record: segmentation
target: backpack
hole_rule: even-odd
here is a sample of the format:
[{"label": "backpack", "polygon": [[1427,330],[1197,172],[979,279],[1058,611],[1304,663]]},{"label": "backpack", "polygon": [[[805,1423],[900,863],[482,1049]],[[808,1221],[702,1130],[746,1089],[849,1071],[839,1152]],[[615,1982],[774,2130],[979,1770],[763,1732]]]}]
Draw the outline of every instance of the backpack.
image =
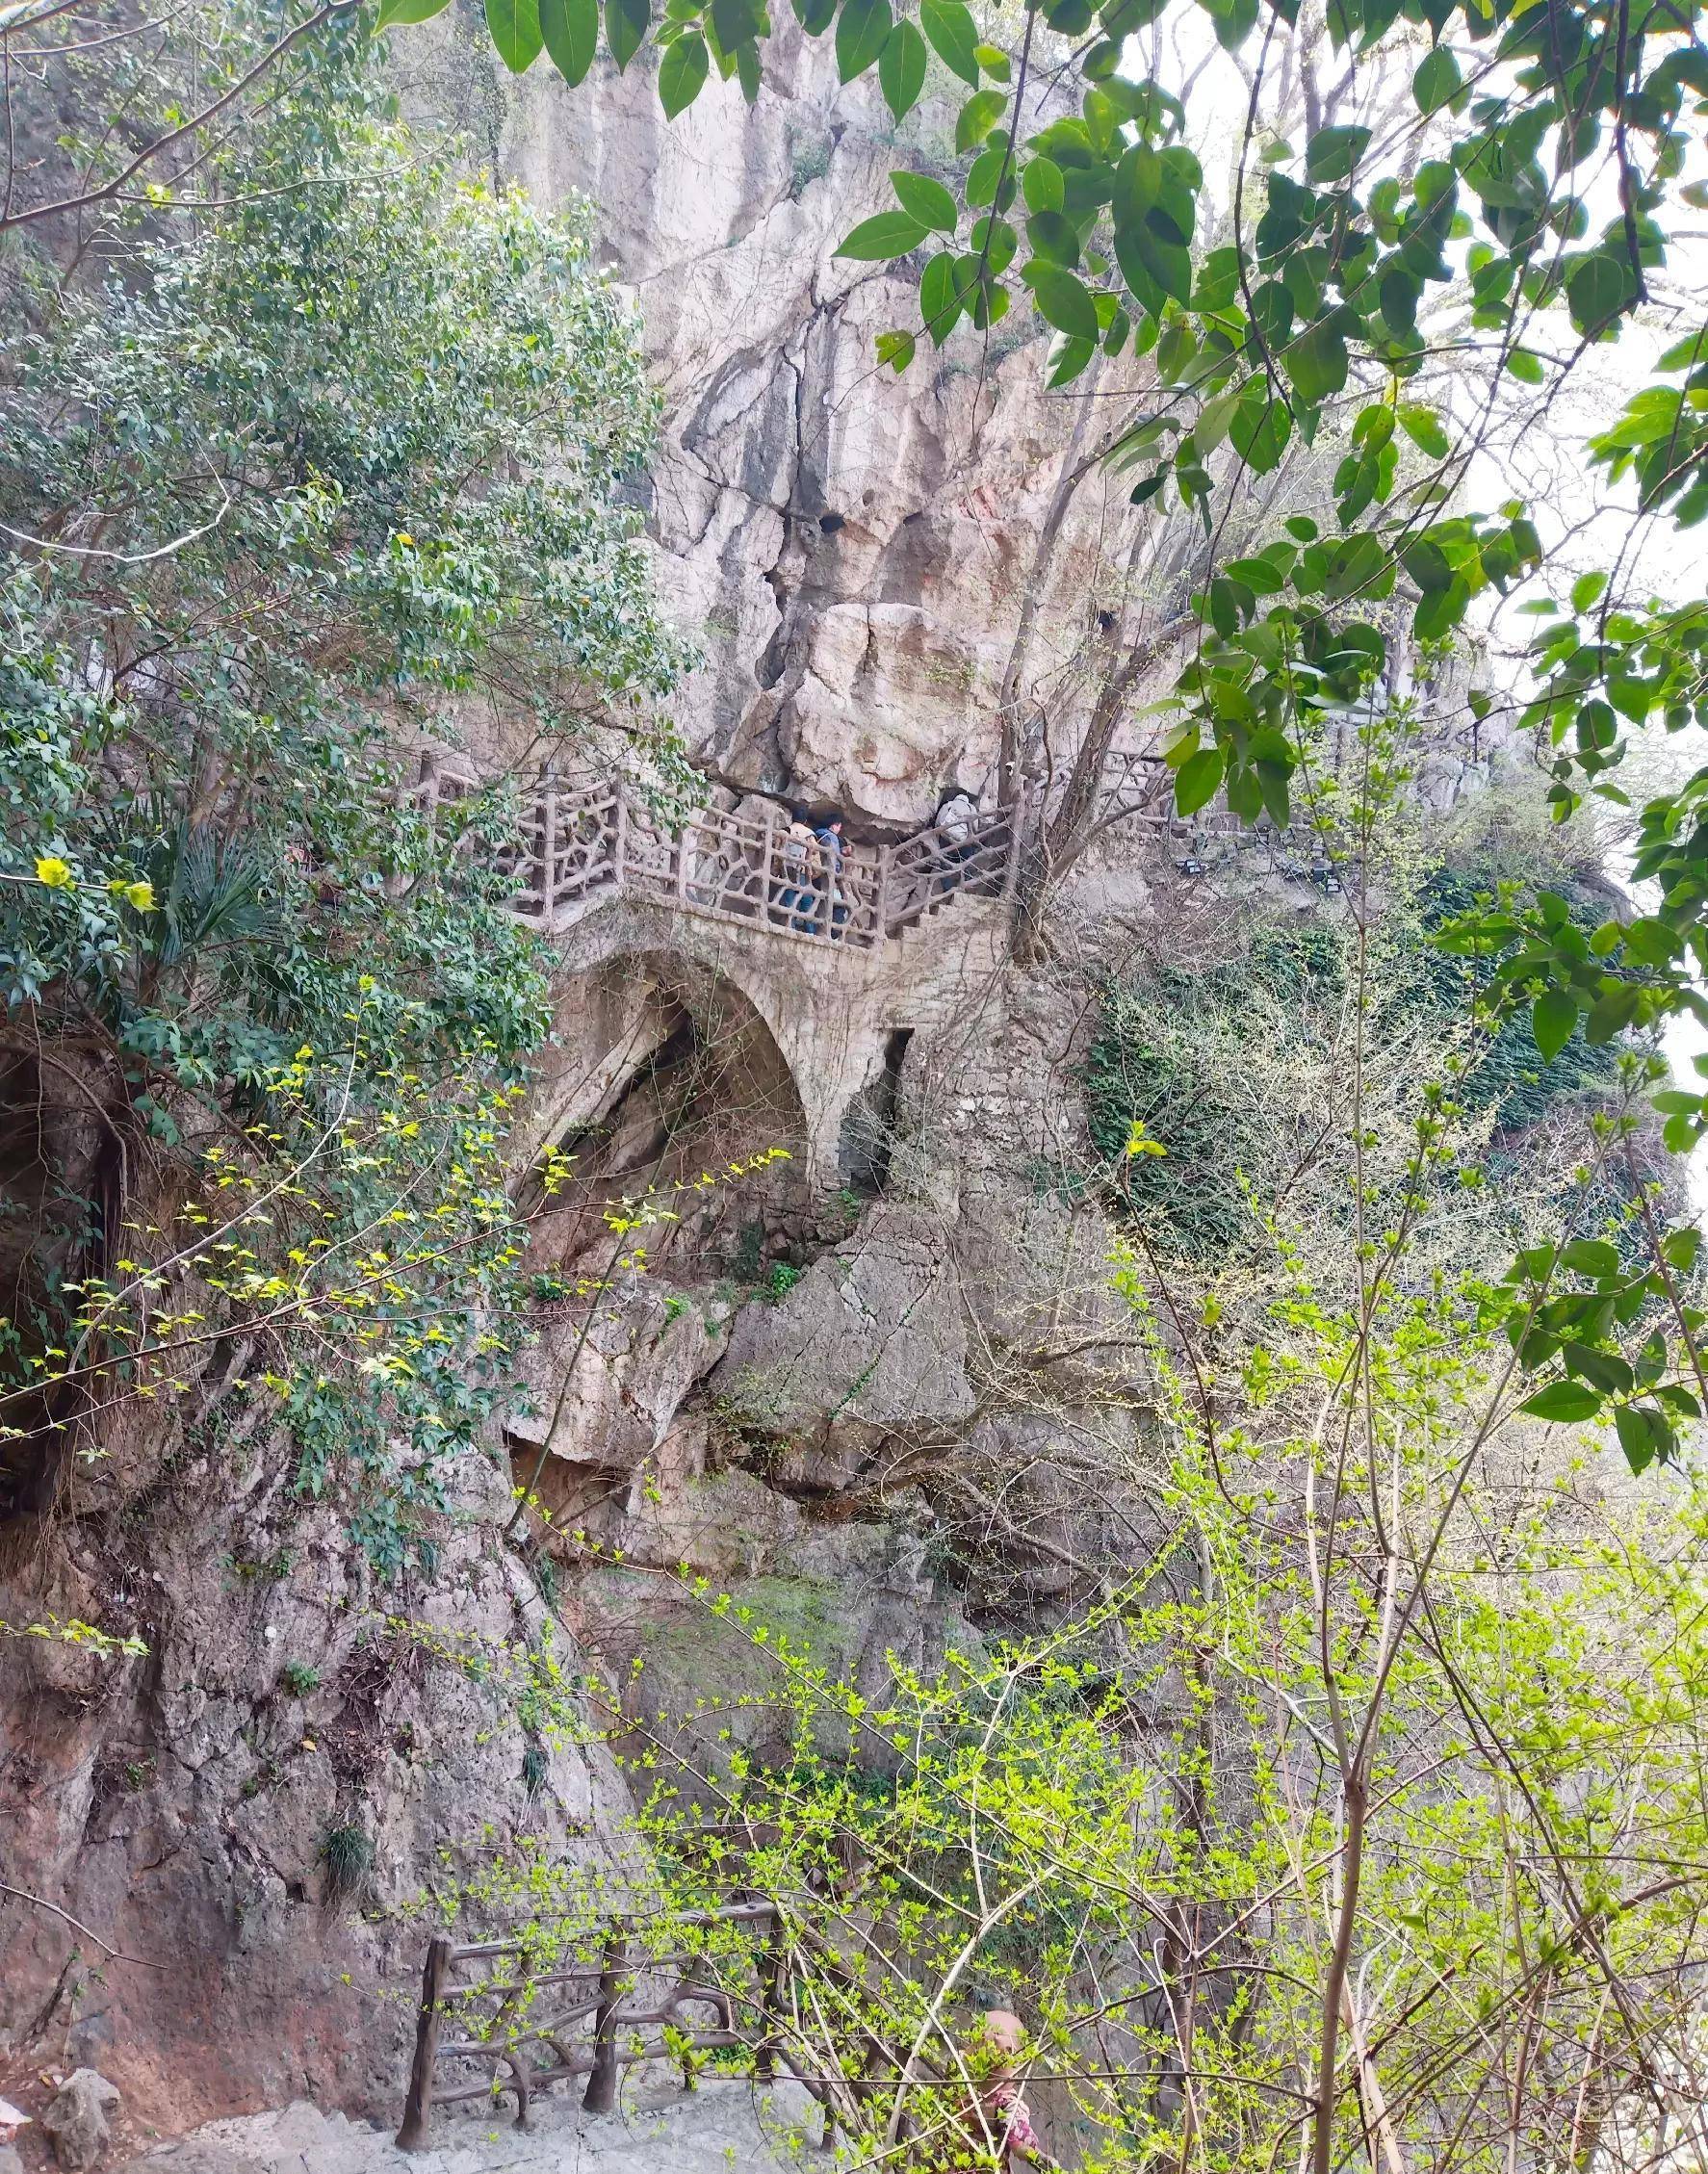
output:
[{"label": "backpack", "polygon": [[785,867],[792,872],[803,872],[810,864],[816,841],[815,835],[809,827],[798,821],[790,824],[785,836],[783,846],[783,859]]}]

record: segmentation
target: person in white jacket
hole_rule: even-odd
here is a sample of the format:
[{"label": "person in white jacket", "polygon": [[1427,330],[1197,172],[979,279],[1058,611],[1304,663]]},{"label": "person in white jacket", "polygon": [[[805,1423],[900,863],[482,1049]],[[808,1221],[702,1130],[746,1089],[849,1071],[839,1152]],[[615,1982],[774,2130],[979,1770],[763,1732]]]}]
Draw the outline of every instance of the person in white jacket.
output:
[{"label": "person in white jacket", "polygon": [[954,888],[954,870],[968,860],[974,849],[972,834],[977,817],[976,805],[966,791],[958,791],[944,802],[935,818],[934,827],[938,838],[937,864],[940,871],[938,889],[945,893]]}]

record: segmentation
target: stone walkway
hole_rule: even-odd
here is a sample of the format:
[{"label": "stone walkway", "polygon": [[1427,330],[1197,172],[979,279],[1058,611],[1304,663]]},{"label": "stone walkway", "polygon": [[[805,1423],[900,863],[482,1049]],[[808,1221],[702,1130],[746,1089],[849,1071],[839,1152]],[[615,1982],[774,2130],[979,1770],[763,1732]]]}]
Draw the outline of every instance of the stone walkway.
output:
[{"label": "stone walkway", "polygon": [[448,2109],[435,2115],[432,2148],[410,2155],[398,2150],[389,2132],[298,2102],[279,2111],[217,2121],[130,2161],[120,2174],[810,2174],[837,2163],[815,2146],[822,2120],[804,2090],[789,2083],[765,2091],[743,2079],[704,2081],[694,2093],[637,2099],[612,2116],[591,2117],[582,2111],[574,2095],[542,2094],[534,2103],[529,2132],[516,2130],[507,2100],[496,2119],[489,2109]]}]

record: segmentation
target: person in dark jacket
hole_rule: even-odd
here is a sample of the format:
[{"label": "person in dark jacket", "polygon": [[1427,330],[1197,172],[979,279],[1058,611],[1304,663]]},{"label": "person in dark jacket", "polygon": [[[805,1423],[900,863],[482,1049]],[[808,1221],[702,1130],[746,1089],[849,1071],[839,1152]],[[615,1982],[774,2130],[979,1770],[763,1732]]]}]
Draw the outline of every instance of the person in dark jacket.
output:
[{"label": "person in dark jacket", "polygon": [[847,908],[841,897],[841,872],[845,849],[842,834],[842,819],[840,814],[831,814],[814,830],[820,849],[822,882],[817,927],[828,931],[834,941],[847,916]]}]

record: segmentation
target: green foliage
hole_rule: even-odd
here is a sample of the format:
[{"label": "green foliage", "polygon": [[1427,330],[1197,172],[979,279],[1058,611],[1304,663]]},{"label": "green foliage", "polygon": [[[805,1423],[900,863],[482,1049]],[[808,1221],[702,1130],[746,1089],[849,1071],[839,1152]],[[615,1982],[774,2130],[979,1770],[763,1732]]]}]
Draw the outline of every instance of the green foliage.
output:
[{"label": "green foliage", "polygon": [[[1253,1233],[1253,1192],[1276,1177],[1287,1120],[1248,1092],[1246,1056],[1258,1048],[1290,1052],[1304,1065],[1320,1064],[1333,1043],[1345,986],[1344,936],[1324,919],[1295,918],[1286,921],[1258,921],[1240,956],[1199,971],[1164,965],[1152,978],[1105,981],[1100,995],[1099,1022],[1087,1059],[1084,1092],[1091,1142],[1116,1178],[1119,1199],[1161,1251],[1202,1263],[1215,1262],[1248,1244]],[[1162,1155],[1128,1155],[1134,1125],[1144,1126],[1167,1151]]]},{"label": "green foliage", "polygon": [[304,1697],[318,1688],[322,1680],[319,1670],[311,1665],[294,1660],[287,1662],[280,1670],[279,1682],[292,1696]]},{"label": "green foliage", "polygon": [[592,262],[584,209],[548,220],[517,195],[456,182],[382,119],[355,39],[253,140],[213,167],[225,211],[164,242],[136,225],[105,286],[66,295],[42,325],[12,327],[0,514],[16,535],[101,534],[101,552],[13,557],[0,572],[0,976],[14,1036],[65,1048],[118,1138],[150,1140],[149,1165],[183,1202],[167,1222],[134,1186],[84,1243],[47,1260],[35,1297],[47,1312],[0,1423],[25,1422],[42,1389],[101,1387],[103,1348],[148,1391],[194,1374],[207,1346],[207,1302],[258,1347],[224,1416],[267,1397],[296,1443],[300,1494],[352,1493],[352,1529],[380,1566],[400,1568],[436,1500],[445,1455],[476,1438],[522,1328],[503,1139],[526,1063],[549,1019],[540,948],[505,909],[516,810],[501,789],[426,809],[404,745],[456,705],[525,709],[549,736],[583,736],[607,719],[645,736],[686,654],[657,612],[644,547],[619,487],[650,447],[657,414],[632,321]]},{"label": "green foliage", "polygon": [[366,1895],[376,1853],[374,1840],[362,1827],[349,1823],[331,1826],[323,1838],[318,1854],[326,1874],[326,1900],[335,1906],[357,1902]]},{"label": "green foliage", "polygon": [[[1529,1018],[1519,1009],[1508,1011],[1489,1035],[1459,1087],[1460,1098],[1471,1108],[1492,1107],[1499,1134],[1525,1134],[1562,1101],[1578,1097],[1607,1097],[1614,1088],[1617,1068],[1617,1052],[1607,1045],[1590,1045],[1577,1024],[1575,1011],[1562,1041],[1545,1051],[1539,1051]],[[1432,941],[1477,909],[1478,899],[1490,895],[1496,880],[1514,880],[1511,873],[1492,879],[1480,870],[1448,866],[1433,870],[1422,887],[1414,909],[1425,943],[1419,951],[1420,1001],[1448,1019],[1461,1007],[1466,996],[1466,977],[1462,964]],[[1605,918],[1605,899],[1567,879],[1559,893],[1566,901],[1571,923],[1588,936]]]}]

